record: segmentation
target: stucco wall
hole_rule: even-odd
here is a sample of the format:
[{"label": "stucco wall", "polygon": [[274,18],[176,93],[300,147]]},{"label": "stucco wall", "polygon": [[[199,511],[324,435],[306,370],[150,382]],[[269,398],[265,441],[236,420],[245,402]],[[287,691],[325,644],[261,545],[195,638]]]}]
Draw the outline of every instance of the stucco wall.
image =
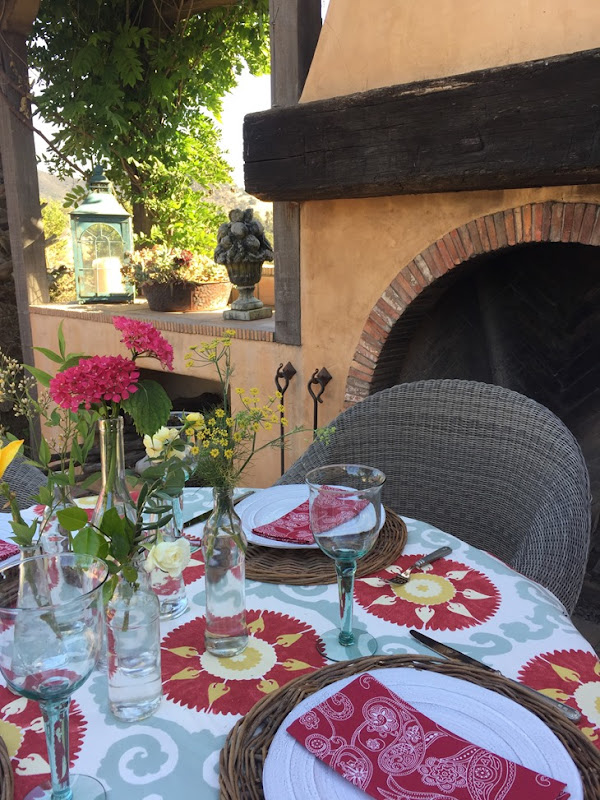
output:
[{"label": "stucco wall", "polygon": [[[375,88],[596,47],[600,39],[600,3],[594,0],[472,0],[332,0],[301,101],[309,101]],[[547,200],[600,202],[600,186],[468,192],[302,203],[301,223],[302,307],[303,348],[306,361],[324,363],[336,379],[329,386],[322,411],[325,420],[343,408],[345,383],[359,337],[373,307],[391,281],[412,258],[449,231],[486,214]]]},{"label": "stucco wall", "polygon": [[302,98],[303,102],[368,90],[373,88],[444,76],[598,47],[600,36],[600,4],[595,0],[331,0]]}]

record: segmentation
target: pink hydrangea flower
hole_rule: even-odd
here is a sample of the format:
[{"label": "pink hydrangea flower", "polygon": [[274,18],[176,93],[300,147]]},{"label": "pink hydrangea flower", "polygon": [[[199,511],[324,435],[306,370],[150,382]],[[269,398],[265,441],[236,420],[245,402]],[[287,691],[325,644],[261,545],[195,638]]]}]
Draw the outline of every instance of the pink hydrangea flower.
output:
[{"label": "pink hydrangea flower", "polygon": [[134,361],[120,356],[94,356],[80,361],[77,365],[58,373],[50,382],[50,395],[57,405],[75,412],[82,406],[87,409],[98,406],[105,402],[119,402],[126,399],[138,389],[137,383],[140,373]]},{"label": "pink hydrangea flower", "polygon": [[123,334],[121,341],[134,353],[134,357],[142,355],[157,358],[164,367],[173,370],[173,347],[151,323],[125,317],[113,317],[113,325]]}]

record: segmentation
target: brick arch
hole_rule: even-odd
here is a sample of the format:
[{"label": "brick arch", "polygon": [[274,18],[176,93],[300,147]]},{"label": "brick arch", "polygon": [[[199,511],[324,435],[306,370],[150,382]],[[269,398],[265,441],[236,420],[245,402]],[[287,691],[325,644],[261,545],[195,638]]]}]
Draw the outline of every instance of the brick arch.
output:
[{"label": "brick arch", "polygon": [[428,286],[458,265],[474,257],[525,243],[540,242],[576,243],[600,246],[600,203],[570,203],[547,201],[542,203],[534,203],[482,216],[447,233],[409,262],[390,283],[371,311],[361,334],[348,374],[345,395],[345,407],[352,405],[368,396],[377,362],[388,335],[409,304]]}]

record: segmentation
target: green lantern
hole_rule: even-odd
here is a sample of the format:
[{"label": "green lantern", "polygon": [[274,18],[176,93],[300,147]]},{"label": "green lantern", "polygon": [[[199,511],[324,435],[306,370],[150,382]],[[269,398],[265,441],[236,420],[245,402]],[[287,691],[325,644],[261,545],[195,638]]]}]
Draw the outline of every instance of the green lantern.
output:
[{"label": "green lantern", "polygon": [[98,165],[94,169],[88,184],[89,192],[81,204],[70,214],[73,246],[77,300],[81,303],[108,302],[131,302],[134,297],[134,287],[124,283],[121,272],[124,254],[133,249],[131,216],[120,204],[112,191],[110,183],[103,173],[103,168]]}]

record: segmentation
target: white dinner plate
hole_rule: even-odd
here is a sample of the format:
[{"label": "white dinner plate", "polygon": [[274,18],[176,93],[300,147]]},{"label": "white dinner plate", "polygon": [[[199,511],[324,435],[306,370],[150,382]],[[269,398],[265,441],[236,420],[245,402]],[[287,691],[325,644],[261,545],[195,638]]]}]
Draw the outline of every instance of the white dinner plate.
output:
[{"label": "white dinner plate", "polygon": [[[514,762],[565,783],[572,800],[583,800],[583,789],[578,769],[562,744],[550,729],[535,715],[510,699],[477,685],[441,674],[407,668],[374,669],[371,674],[380,682],[434,721],[467,740]],[[263,769],[264,800],[364,800],[366,795],[310,753],[287,732],[287,727],[304,713],[325,700],[357,677],[351,676],[328,686],[302,701],[283,721],[272,741]]]},{"label": "white dinner plate", "polygon": [[[243,529],[248,541],[261,546],[285,549],[318,549],[317,543],[301,544],[275,540],[260,536],[252,532],[254,528],[273,522],[294,509],[308,499],[309,493],[308,487],[304,484],[291,484],[274,486],[257,492],[250,497],[240,502],[237,507],[237,511],[242,521]],[[385,521],[385,511],[382,506],[381,530]]]}]

